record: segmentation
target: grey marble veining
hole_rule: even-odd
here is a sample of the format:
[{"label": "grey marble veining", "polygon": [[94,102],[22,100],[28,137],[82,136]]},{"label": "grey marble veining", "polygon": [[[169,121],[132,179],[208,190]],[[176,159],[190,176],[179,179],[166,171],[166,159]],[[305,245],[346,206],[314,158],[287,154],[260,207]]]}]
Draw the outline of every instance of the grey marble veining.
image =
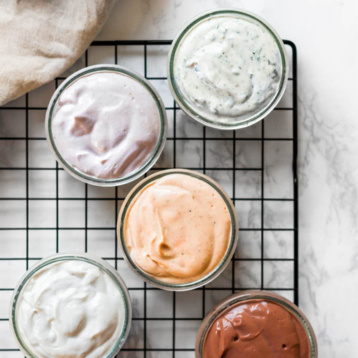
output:
[{"label": "grey marble veining", "polygon": [[[97,39],[171,39],[190,18],[203,11],[218,7],[242,7],[253,11],[270,21],[284,38],[292,39],[298,47],[299,61],[299,108],[300,252],[300,305],[312,323],[317,335],[321,357],[355,357],[358,347],[356,338],[358,315],[355,302],[358,292],[358,187],[358,163],[356,159],[358,131],[355,108],[358,80],[346,81],[345,71],[350,70],[349,79],[357,75],[355,42],[357,37],[351,24],[358,5],[348,1],[330,0],[324,3],[308,1],[216,0],[174,0],[120,0]],[[232,141],[209,140],[212,138],[232,138],[232,133],[206,129],[205,166],[211,168],[205,172],[220,183],[230,195],[243,199],[235,203],[241,228],[261,229],[261,202],[253,200],[261,195],[261,173],[252,169],[261,167],[261,124],[236,132],[235,165],[239,170],[234,184],[231,170],[233,150]],[[261,286],[261,240],[260,231],[242,231],[235,256],[238,260],[230,264],[223,274],[211,283],[205,293],[198,291],[175,294],[175,314],[180,320],[176,322],[176,348],[192,349],[203,310],[207,312],[222,299],[232,293],[231,282],[235,275],[235,289]],[[174,298],[172,293],[148,290],[147,317],[164,319],[146,321],[148,336],[144,342],[144,282],[129,269],[124,260],[118,260],[118,269],[130,289],[135,319],[125,348],[171,348],[173,321],[167,320],[173,312]],[[88,187],[88,201],[87,232],[88,250],[106,258],[113,265],[115,215],[124,197],[135,183],[118,188],[118,202],[106,199],[114,197],[114,190]],[[169,110],[168,138],[177,135],[175,164],[173,155],[174,143],[169,139],[163,154],[156,165],[155,169],[174,166],[204,168],[204,148],[202,140],[187,140],[191,137],[202,138],[204,128],[178,111],[174,130],[173,112]],[[36,229],[30,230],[28,252],[32,264],[56,251],[56,231],[46,229],[56,225],[54,201],[33,200],[29,205],[29,226]],[[279,179],[292,175],[289,167],[292,147],[284,141],[268,141],[264,143],[265,160],[264,183],[265,197],[293,198],[292,187]],[[42,167],[42,171],[29,171],[29,198],[49,198],[55,195],[55,171],[48,170],[56,165],[44,141],[32,139],[29,143],[29,166]],[[59,226],[77,228],[73,230],[59,230],[58,252],[83,252],[85,248],[85,230],[76,230],[84,225],[84,202],[77,200],[59,201]],[[292,231],[266,231],[262,249],[265,258],[292,258]],[[264,228],[292,228],[292,202],[279,203],[267,201],[264,205]],[[264,287],[292,287],[292,262],[266,261],[264,265]],[[24,257],[26,253],[26,230],[9,230],[0,232],[0,258]],[[0,227],[21,228],[26,225],[25,202],[20,200],[3,200],[0,204]],[[25,179],[19,170],[1,171],[0,198],[24,197],[26,190]],[[272,113],[264,122],[265,137],[276,138],[292,136],[292,124],[286,111]],[[25,120],[24,111],[1,112],[0,136],[25,137]],[[0,142],[0,166],[25,166],[24,141]],[[58,194],[60,198],[85,198],[85,186],[60,169],[58,173]],[[14,287],[26,268],[22,260],[0,260],[0,271],[10,274],[0,276],[0,287]],[[118,47],[118,62],[143,74],[143,47]],[[165,76],[165,48],[159,46],[151,51],[147,69],[151,76]],[[39,109],[29,111],[29,134],[31,138],[44,137],[43,122],[45,110]],[[45,107],[55,87],[51,83],[29,94],[29,106]],[[90,48],[87,63],[113,62],[113,48]],[[0,347],[16,348],[6,321],[0,321]],[[0,293],[0,318],[7,318],[11,290]],[[168,107],[173,103],[165,81],[153,82]],[[118,356],[125,358],[143,358],[143,352],[125,351]],[[0,352],[0,358],[15,358],[23,356],[17,352]],[[82,57],[66,74],[70,74],[83,66],[86,60]],[[290,106],[291,86],[279,106]],[[168,357],[168,352],[147,352],[147,357]],[[194,357],[193,352],[175,353],[176,358]],[[293,292],[281,290],[281,294],[292,300]],[[20,107],[26,104],[22,98],[11,104]],[[189,322],[184,318],[199,318]],[[332,23],[340,26],[337,32]],[[118,258],[123,256],[117,247]]]},{"label": "grey marble veining", "polygon": [[[344,0],[331,0],[324,2],[275,0],[270,2],[262,0],[221,0],[137,1],[123,0],[118,5],[99,37],[103,38],[171,38],[190,18],[203,11],[218,7],[235,7],[244,8],[257,13],[271,22],[283,37],[294,41],[298,48],[299,74],[299,139],[300,221],[300,305],[311,321],[317,333],[321,357],[355,357],[358,347],[356,338],[358,315],[355,302],[358,292],[358,199],[358,170],[357,153],[358,123],[356,119],[357,85],[357,30],[354,24],[357,10],[357,2]],[[255,208],[247,208],[241,216],[241,221],[247,225],[255,225]],[[282,135],[282,125],[275,129],[270,118],[264,131],[270,135]],[[128,10],[136,14],[130,20],[121,15]],[[272,193],[278,184],[272,176]],[[253,127],[249,131],[260,129]],[[271,251],[265,251],[268,256]]]}]

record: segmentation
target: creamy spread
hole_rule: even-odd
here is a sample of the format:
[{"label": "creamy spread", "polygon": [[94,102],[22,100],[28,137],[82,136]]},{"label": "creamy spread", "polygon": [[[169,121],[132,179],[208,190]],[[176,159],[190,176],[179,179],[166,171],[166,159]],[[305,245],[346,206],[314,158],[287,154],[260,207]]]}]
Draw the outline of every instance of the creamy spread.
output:
[{"label": "creamy spread", "polygon": [[124,222],[124,233],[126,247],[131,257],[137,266],[146,273],[161,281],[173,284],[178,284],[196,281],[213,271],[223,259],[228,248],[231,232],[231,219],[227,206],[219,193],[212,186],[201,180],[188,175],[175,173],[167,175],[150,183],[141,190],[130,204]]},{"label": "creamy spread", "polygon": [[205,338],[202,357],[205,358],[234,358],[238,357],[253,358],[310,358],[310,352],[308,336],[303,326],[294,315],[282,306],[273,302],[262,300],[248,300],[228,308],[213,322]]},{"label": "creamy spread", "polygon": [[228,14],[206,18],[188,31],[179,44],[174,61],[174,78],[183,97],[199,115],[217,122],[233,122],[238,120],[240,116],[257,112],[266,106],[278,91],[282,70],[282,61],[279,48],[273,36],[263,25],[243,17]]},{"label": "creamy spread", "polygon": [[125,313],[124,301],[120,291],[113,279],[101,269],[87,262],[71,260],[50,264],[44,267],[31,277],[22,290],[16,307],[16,321],[17,329],[24,342],[37,357],[46,358],[62,358],[66,357],[77,358],[100,358],[109,353],[119,338],[123,329]]},{"label": "creamy spread", "polygon": [[141,168],[151,157],[158,142],[160,134],[160,114],[156,103],[150,92],[138,81],[124,74],[109,71],[107,72],[97,72],[82,77],[66,88],[59,98],[52,121],[52,132],[54,141],[59,153],[68,164],[82,173],[98,178],[111,179],[127,176]]}]

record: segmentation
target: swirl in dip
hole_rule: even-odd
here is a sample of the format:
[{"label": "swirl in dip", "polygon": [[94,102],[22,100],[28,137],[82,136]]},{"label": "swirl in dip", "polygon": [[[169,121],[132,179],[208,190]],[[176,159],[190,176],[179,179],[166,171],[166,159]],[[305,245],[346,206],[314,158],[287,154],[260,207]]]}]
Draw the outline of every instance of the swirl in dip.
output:
[{"label": "swirl in dip", "polygon": [[68,260],[50,264],[42,268],[31,277],[23,288],[16,306],[16,322],[17,330],[25,344],[36,357],[43,358],[61,358],[65,357],[78,358],[101,358],[105,356],[111,351],[118,340],[124,328],[125,306],[121,292],[112,278],[100,268],[87,262],[75,260]]},{"label": "swirl in dip", "polygon": [[209,329],[204,342],[202,358],[234,358],[238,357],[249,358],[311,358],[308,336],[303,326],[295,316],[282,306],[272,301],[257,299],[251,299],[234,305],[228,308],[218,316]]},{"label": "swirl in dip", "polygon": [[157,104],[150,92],[137,80],[123,73],[111,71],[101,71],[82,76],[63,91],[58,100],[54,112],[51,128],[54,142],[57,150],[68,165],[85,174],[93,177],[105,179],[113,179],[125,177],[135,172],[144,166],[150,159],[156,147],[160,134],[160,115]]},{"label": "swirl in dip", "polygon": [[217,123],[230,123],[249,117],[266,107],[278,92],[282,75],[282,59],[278,44],[272,33],[261,23],[253,18],[232,12],[205,17],[184,31],[187,31],[178,44],[174,59],[173,71],[175,83],[183,99],[193,111],[202,117]]},{"label": "swirl in dip", "polygon": [[171,173],[151,182],[138,192],[129,205],[124,221],[124,239],[127,251],[134,262],[142,271],[160,281],[171,284],[181,284],[195,281],[206,276],[216,268],[222,261],[227,251],[231,235],[231,220],[227,205],[217,190],[203,180],[185,174]]}]

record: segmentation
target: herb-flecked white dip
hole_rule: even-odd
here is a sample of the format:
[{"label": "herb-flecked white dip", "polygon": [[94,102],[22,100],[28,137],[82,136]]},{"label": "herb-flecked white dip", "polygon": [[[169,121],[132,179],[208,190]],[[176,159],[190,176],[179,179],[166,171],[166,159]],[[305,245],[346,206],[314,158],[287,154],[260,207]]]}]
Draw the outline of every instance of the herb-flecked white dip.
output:
[{"label": "herb-flecked white dip", "polygon": [[184,99],[189,103],[193,110],[203,117],[217,122],[228,123],[240,120],[240,116],[254,114],[266,106],[279,90],[282,71],[282,60],[278,45],[272,34],[262,25],[237,16],[229,15],[224,15],[210,18],[199,23],[183,37],[178,47],[176,56],[174,60],[174,78]]}]

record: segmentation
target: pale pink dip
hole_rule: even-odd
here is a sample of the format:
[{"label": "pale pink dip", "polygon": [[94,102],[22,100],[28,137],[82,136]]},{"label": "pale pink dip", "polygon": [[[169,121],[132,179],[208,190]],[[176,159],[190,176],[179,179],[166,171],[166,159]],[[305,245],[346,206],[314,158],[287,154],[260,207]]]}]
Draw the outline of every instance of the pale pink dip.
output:
[{"label": "pale pink dip", "polygon": [[125,177],[139,170],[151,157],[156,147],[160,134],[160,114],[156,103],[150,92],[138,81],[124,74],[108,71],[106,72],[99,72],[82,77],[65,89],[59,98],[52,122],[52,133],[56,147],[63,159],[71,166],[81,172],[97,178],[111,179]]}]

